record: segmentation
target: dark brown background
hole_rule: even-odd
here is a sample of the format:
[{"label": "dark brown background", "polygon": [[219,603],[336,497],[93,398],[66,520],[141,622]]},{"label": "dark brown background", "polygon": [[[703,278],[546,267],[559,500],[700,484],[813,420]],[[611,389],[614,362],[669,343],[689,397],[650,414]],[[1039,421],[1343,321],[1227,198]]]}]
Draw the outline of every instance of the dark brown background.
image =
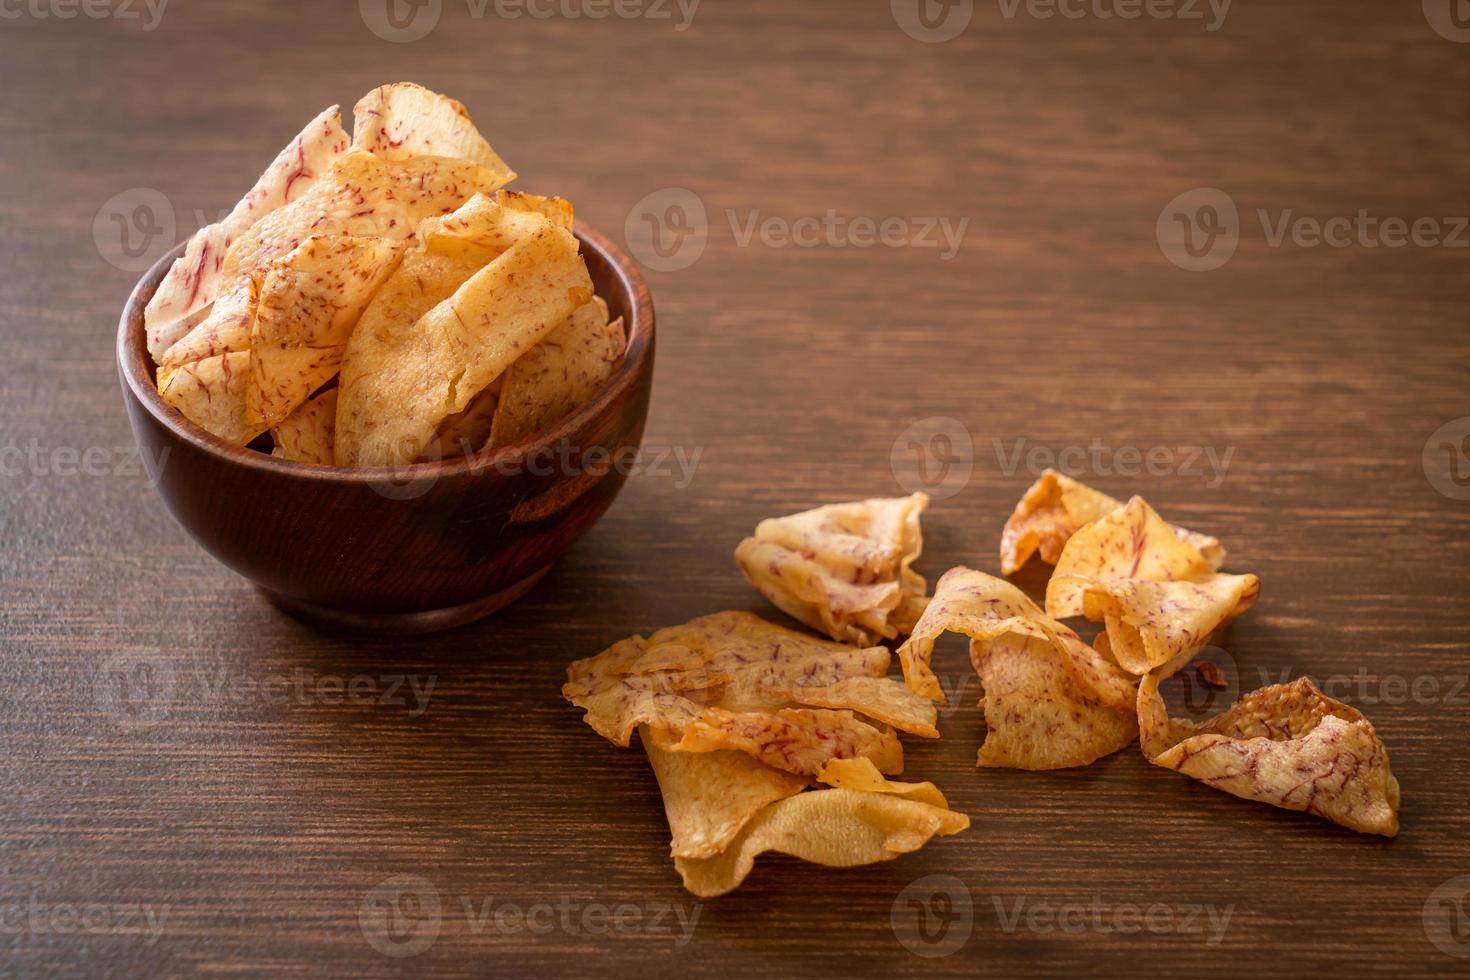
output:
[{"label": "dark brown background", "polygon": [[[0,971],[577,974],[1268,972],[1318,963],[1371,972],[1445,973],[1470,967],[1429,942],[1424,909],[1437,885],[1470,871],[1466,703],[1470,506],[1420,454],[1436,428],[1468,415],[1470,249],[1269,246],[1254,213],[1442,219],[1469,213],[1470,47],[1437,36],[1416,2],[1237,2],[1217,32],[1195,19],[1041,19],[981,1],[966,32],[948,43],[922,44],[898,29],[886,2],[703,2],[687,31],[664,19],[474,18],[455,0],[423,41],[391,44],[371,34],[354,3],[175,3],[151,32],[138,20],[21,16],[0,20],[0,408],[5,456],[0,559],[0,903]],[[618,240],[636,202],[665,187],[693,189],[710,215],[709,246],[690,268],[648,275],[659,311],[659,364],[647,445],[703,452],[692,483],[645,473],[533,593],[494,621],[416,641],[326,636],[282,616],[185,538],[131,462],[112,354],[114,322],[135,274],[116,267],[109,199],[150,187],[169,202],[179,238],[232,204],[281,145],[318,109],[403,77],[460,97],[530,190],[563,194]],[[695,912],[670,864],[656,785],[640,754],[607,746],[558,697],[564,664],[625,636],[728,607],[768,611],[732,568],[730,549],[761,517],[846,498],[903,492],[889,453],[910,424],[958,418],[973,439],[971,478],[926,517],[926,575],[963,561],[994,572],[998,528],[1032,472],[1007,473],[995,446],[1207,447],[1234,455],[1219,486],[1204,472],[1125,475],[1108,459],[1075,472],[1113,494],[1145,493],[1166,516],[1226,539],[1235,569],[1260,573],[1264,598],[1226,645],[1246,689],[1286,674],[1367,678],[1339,692],[1368,711],[1403,783],[1403,833],[1392,843],[1219,794],[1124,752],[1085,770],[1043,774],[973,769],[983,730],[971,687],[937,743],[909,744],[910,775],[934,779],[975,822],[970,832],[882,866],[839,872],[766,857],[738,894],[703,904],[690,942],[653,930],[593,935],[579,916],[606,905]],[[739,246],[725,210],[791,220],[806,215],[970,219],[962,249]],[[1173,266],[1155,241],[1155,219],[1176,194],[1209,185],[1227,191],[1242,213],[1240,248],[1223,268],[1194,274]],[[438,941],[413,959],[383,956],[359,924],[374,887],[401,874],[422,875],[442,900]],[[956,875],[974,905],[939,959],[889,918],[902,889],[929,874]],[[1114,912],[1158,904],[1179,924],[1191,905],[1234,906],[1221,943],[1204,932],[1047,929],[1046,911],[1078,904]],[[13,910],[32,902],[49,911],[145,903],[164,926],[59,934]],[[427,708],[331,698],[352,677],[381,694],[397,673],[436,679]],[[571,907],[571,928],[509,932],[492,918],[503,903]],[[958,641],[938,653],[947,684],[969,673]],[[93,475],[55,472],[93,446]]]}]

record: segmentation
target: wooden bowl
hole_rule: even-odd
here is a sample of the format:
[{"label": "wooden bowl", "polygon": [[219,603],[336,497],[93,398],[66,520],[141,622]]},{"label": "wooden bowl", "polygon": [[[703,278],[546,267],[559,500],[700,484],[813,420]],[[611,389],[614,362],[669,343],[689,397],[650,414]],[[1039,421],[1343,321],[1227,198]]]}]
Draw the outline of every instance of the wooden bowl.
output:
[{"label": "wooden bowl", "polygon": [[145,459],[159,460],[155,485],[174,518],[216,559],[257,585],[278,607],[314,623],[374,631],[423,632],[464,624],[500,609],[530,589],[565,550],[595,524],[618,495],[642,436],[650,395],[654,354],[654,313],[649,291],[633,262],[600,233],[578,222],[575,230],[593,282],[614,316],[623,316],[628,332],[628,351],[614,375],[588,403],[553,427],[516,444],[472,457],[402,466],[349,469],[285,461],[219,440],[161,400],[145,341],[143,310],[183,244],[151,268],[133,289],[119,324],[117,356],[131,427]]}]

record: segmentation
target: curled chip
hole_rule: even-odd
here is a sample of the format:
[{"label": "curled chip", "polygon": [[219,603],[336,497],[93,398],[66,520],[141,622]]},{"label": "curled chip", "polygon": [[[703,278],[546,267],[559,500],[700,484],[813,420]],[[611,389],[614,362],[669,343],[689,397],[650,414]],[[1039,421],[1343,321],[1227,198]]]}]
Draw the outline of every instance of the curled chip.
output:
[{"label": "curled chip", "polygon": [[464,410],[481,391],[577,308],[592,298],[592,284],[574,237],[538,215],[526,215],[540,222],[540,228],[521,239],[468,279],[449,297],[424,313],[407,332],[387,369],[373,372],[347,366],[373,349],[356,344],[357,330],[345,356],[339,405],[337,455],[341,465],[399,465],[413,462],[427,448],[444,418]]},{"label": "curled chip", "polygon": [[276,426],[338,372],[343,351],[355,325],[382,283],[396,267],[405,246],[399,241],[377,237],[310,237],[271,264],[260,288],[250,332],[250,379],[245,391],[245,418],[250,425]]},{"label": "curled chip", "polygon": [[1154,764],[1177,771],[1232,795],[1318,816],[1360,832],[1396,836],[1398,829],[1399,784],[1390,771],[1386,749],[1368,720],[1357,709],[1322,694],[1308,679],[1265,687],[1243,697],[1221,715],[1200,724],[1169,718],[1158,686],[1179,660],[1145,677],[1138,691],[1138,712],[1143,753]]},{"label": "curled chip", "polygon": [[932,782],[910,783],[887,780],[870,759],[862,758],[846,759],[834,759],[827,762],[817,774],[817,780],[832,787],[859,791],[888,793],[947,809],[949,804],[940,790]]},{"label": "curled chip", "polygon": [[910,568],[922,550],[920,516],[930,500],[923,492],[911,496],[829,505],[785,517],[764,520],[737,548],[734,557],[748,581],[773,604],[801,622],[840,641],[870,644],[908,632],[924,609],[926,581]]},{"label": "curled chip", "polygon": [[173,263],[145,309],[144,318],[149,353],[156,359],[203,318],[202,313],[213,302],[220,279],[223,260],[233,242],[263,216],[303,195],[349,147],[349,140],[342,127],[338,106],[332,106],[313,119],[276,157],[254,185],[225,218],[198,231],[187,243],[184,254]]},{"label": "curled chip", "polygon": [[806,779],[765,765],[739,751],[719,751],[699,753],[669,751],[654,744],[646,730],[640,730],[641,740],[657,777],[672,835],[671,853],[674,858],[706,858],[722,852],[754,815],[770,803],[795,795],[808,787]]},{"label": "curled chip", "polygon": [[[559,227],[572,232],[574,226],[574,213],[572,204],[563,198],[552,196],[545,196],[503,189],[496,192],[496,203],[509,210],[534,212],[542,215]],[[608,319],[604,308],[604,322]]]},{"label": "curled chip", "polygon": [[435,156],[465,160],[497,173],[503,186],[517,176],[499,157],[475,127],[462,103],[413,83],[401,82],[381,86],[368,93],[354,106],[354,148],[368,151],[386,160],[400,160],[420,156]]},{"label": "curled chip", "polygon": [[[1007,521],[1002,533],[1000,555],[1003,574],[1009,575],[1020,569],[1032,555],[1039,551],[1042,560],[1049,564],[1056,564],[1069,538],[1080,529],[1123,506],[1122,502],[1052,469],[1047,469],[1026,492]],[[1198,549],[1212,568],[1217,570],[1224,562],[1225,550],[1217,539],[1174,526],[1174,534]]]},{"label": "curled chip", "polygon": [[889,791],[897,785],[883,780],[883,792],[838,788],[813,790],[776,801],[760,810],[719,854],[704,858],[674,858],[686,889],[699,897],[713,897],[730,892],[744,882],[758,856],[771,850],[830,867],[850,867],[890,860],[919,849],[933,837],[953,835],[969,827],[969,817],[914,796]]},{"label": "curled chip", "polygon": [[1143,674],[1183,654],[1197,652],[1223,627],[1252,607],[1260,592],[1258,576],[1214,573],[1195,581],[1159,582],[1140,580],[1115,580],[1088,587],[1084,599],[1084,613],[1089,620],[1105,622],[1106,633],[1097,640],[1098,650],[1135,676]]},{"label": "curled chip", "polygon": [[1138,734],[1135,713],[1136,690],[1133,682],[1080,640],[1072,630],[1050,618],[1016,587],[999,578],[959,566],[941,576],[934,596],[910,639],[898,650],[906,677],[918,693],[944,700],[929,664],[935,639],[946,630],[970,636],[970,658],[986,692],[982,703],[989,732],[979,752],[978,765],[1036,770],[1086,765],[1127,745]]},{"label": "curled chip", "polygon": [[[902,767],[901,747],[885,721],[922,734],[933,731],[933,713],[916,712],[900,681],[884,679],[891,657],[883,647],[861,649],[807,636],[769,623],[746,612],[725,612],[699,618],[686,624],[623,640],[596,656],[570,664],[563,696],[585,710],[585,722],[615,744],[626,746],[635,727],[647,726],[647,740],[667,750],[702,752],[735,749],[789,772],[811,776],[830,758],[869,756],[885,771],[896,772]],[[843,683],[858,678],[871,679],[871,683]]]},{"label": "curled chip", "polygon": [[1215,572],[1197,547],[1181,537],[1139,496],[1075,533],[1066,544],[1047,589],[1046,610],[1053,618],[1080,615],[1106,624],[1106,643],[1100,648],[1131,673],[1141,674],[1204,646],[1212,634],[1252,607],[1259,593],[1259,579],[1253,575],[1231,575]]},{"label": "curled chip", "polygon": [[274,442],[273,456],[294,461],[333,465],[333,435],[338,389],[330,388],[305,402],[271,431]]}]

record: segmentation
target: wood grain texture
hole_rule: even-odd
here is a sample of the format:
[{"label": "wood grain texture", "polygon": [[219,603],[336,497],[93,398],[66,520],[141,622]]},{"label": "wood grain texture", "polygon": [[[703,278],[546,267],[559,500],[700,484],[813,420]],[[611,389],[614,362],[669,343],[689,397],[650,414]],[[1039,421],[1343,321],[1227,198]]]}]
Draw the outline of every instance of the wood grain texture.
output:
[{"label": "wood grain texture", "polygon": [[[350,3],[168,4],[161,22],[25,15],[0,22],[0,418],[3,461],[0,633],[0,973],[591,976],[1154,973],[1258,976],[1318,966],[1357,973],[1445,976],[1468,967],[1432,944],[1425,909],[1437,886],[1470,871],[1466,702],[1470,503],[1439,492],[1421,457],[1432,432],[1470,414],[1470,248],[1272,245],[1256,216],[1451,218],[1469,213],[1470,47],[1437,36],[1416,2],[1235,4],[1219,31],[1182,19],[1039,18],[984,3],[955,40],[922,44],[898,29],[887,3],[702,3],[686,31],[673,19],[506,18],[449,0],[435,31],[411,44],[381,40]],[[673,458],[631,478],[612,510],[529,595],[491,621],[415,640],[321,634],[280,614],[175,526],[133,459],[112,356],[113,324],[137,273],[120,268],[115,213],[151,188],[175,216],[161,249],[228,207],[311,113],[402,77],[461,98],[528,190],[565,195],[614,238],[669,187],[694,191],[709,217],[705,251],[687,269],[647,273],[659,314],[659,367],[644,445],[699,458],[688,479]],[[1232,569],[1259,573],[1263,598],[1225,643],[1243,687],[1303,674],[1336,679],[1380,730],[1403,788],[1402,835],[1388,842],[1222,795],[1125,751],[1084,770],[1044,774],[974,770],[982,729],[973,686],[932,743],[908,742],[908,773],[936,781],[975,826],[888,865],[836,872],[768,856],[737,894],[701,905],[688,942],[676,913],[696,914],[671,866],[656,784],[641,754],[604,744],[558,696],[565,663],[626,636],[729,607],[770,611],[742,581],[729,552],[762,516],[902,489],[889,456],[913,423],[956,418],[972,440],[970,478],[926,515],[925,575],[965,562],[995,572],[998,530],[1032,474],[1013,449],[1209,447],[1229,468],[1132,475],[1086,460],[1073,472],[1116,496],[1141,491],[1168,518],[1226,541]],[[781,246],[741,238],[750,219],[819,217],[969,219],[961,249]],[[1164,258],[1154,228],[1170,199],[1201,186],[1225,190],[1241,214],[1240,247],[1221,269],[1188,273]],[[890,921],[912,882],[952,874],[974,906],[969,931],[946,957],[916,956]],[[424,878],[441,903],[435,941],[415,957],[388,957],[369,941],[400,875]],[[1161,905],[1168,927],[1108,932],[1117,914]],[[946,683],[968,676],[961,642],[936,651]],[[1218,944],[1207,918],[1180,932],[1189,907],[1232,911]],[[634,929],[604,928],[596,910],[629,905],[643,917]],[[398,903],[410,946],[432,909]],[[150,907],[160,927],[120,922],[123,906]],[[64,914],[96,905],[89,930]]]}]

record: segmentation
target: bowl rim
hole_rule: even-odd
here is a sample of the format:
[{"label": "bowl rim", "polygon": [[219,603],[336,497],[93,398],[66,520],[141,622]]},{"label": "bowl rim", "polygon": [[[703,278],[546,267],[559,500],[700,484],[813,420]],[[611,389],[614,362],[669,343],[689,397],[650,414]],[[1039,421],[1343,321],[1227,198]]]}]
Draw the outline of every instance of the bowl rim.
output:
[{"label": "bowl rim", "polygon": [[164,402],[152,377],[155,363],[146,348],[143,311],[172,264],[187,246],[187,239],[179,243],[150,267],[132,288],[119,322],[116,355],[119,371],[128,392],[172,435],[204,453],[258,471],[312,480],[356,484],[453,477],[501,466],[553,446],[600,414],[609,402],[647,368],[653,347],[655,317],[650,291],[636,263],[606,236],[581,220],[575,220],[573,231],[581,244],[601,255],[629,298],[627,342],[622,360],[614,372],[587,401],[555,425],[495,450],[441,460],[365,467],[347,467],[287,460],[229,443],[188,419],[181,412]]}]

